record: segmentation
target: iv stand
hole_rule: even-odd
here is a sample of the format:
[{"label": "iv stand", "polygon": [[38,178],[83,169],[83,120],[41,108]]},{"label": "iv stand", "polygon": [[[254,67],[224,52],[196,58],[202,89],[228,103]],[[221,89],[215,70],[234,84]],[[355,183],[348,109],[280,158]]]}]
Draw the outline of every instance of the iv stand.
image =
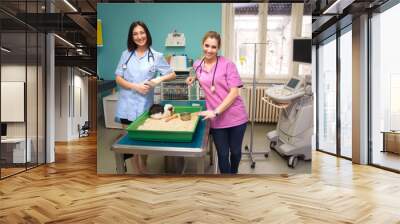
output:
[{"label": "iv stand", "polygon": [[256,54],[256,49],[257,45],[262,44],[268,44],[266,43],[242,43],[245,44],[249,44],[254,45],[254,62],[253,77],[252,90],[251,105],[252,109],[251,116],[252,120],[251,121],[250,143],[250,147],[246,144],[245,149],[246,152],[242,154],[249,154],[249,155],[251,162],[251,168],[255,169],[255,161],[253,157],[253,154],[265,154],[265,156],[269,155],[262,152],[253,152],[254,131],[254,121],[256,108],[257,106],[255,102],[256,92],[256,67],[257,63]]}]

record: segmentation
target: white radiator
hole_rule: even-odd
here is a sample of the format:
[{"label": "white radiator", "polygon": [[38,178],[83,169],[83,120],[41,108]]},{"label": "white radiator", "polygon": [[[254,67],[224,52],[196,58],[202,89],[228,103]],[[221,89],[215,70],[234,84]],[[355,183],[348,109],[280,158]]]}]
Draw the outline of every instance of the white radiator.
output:
[{"label": "white radiator", "polygon": [[[277,123],[279,118],[280,109],[277,108],[266,103],[262,100],[262,98],[265,94],[266,87],[256,87],[255,99],[254,103],[256,104],[254,122]],[[247,111],[249,116],[249,120],[251,121],[253,120],[252,115],[253,106],[251,104],[251,100],[253,88],[250,86],[244,86],[241,90],[240,94],[242,97],[246,106]]]}]

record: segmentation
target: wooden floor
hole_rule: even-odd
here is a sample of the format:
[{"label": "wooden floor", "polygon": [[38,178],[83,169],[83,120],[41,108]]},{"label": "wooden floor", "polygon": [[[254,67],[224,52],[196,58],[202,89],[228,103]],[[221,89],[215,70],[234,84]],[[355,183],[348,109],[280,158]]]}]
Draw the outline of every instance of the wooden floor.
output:
[{"label": "wooden floor", "polygon": [[21,172],[26,170],[25,167],[9,168],[8,167],[6,168],[2,167],[1,170],[1,176],[2,178],[5,177]]},{"label": "wooden floor", "polygon": [[313,154],[313,171],[312,175],[276,176],[195,177],[160,177],[96,176],[96,141],[94,136],[67,144],[57,144],[56,163],[40,167],[0,181],[0,223],[225,223],[379,223],[400,223],[400,175],[368,166],[353,165],[348,161],[317,152]]}]

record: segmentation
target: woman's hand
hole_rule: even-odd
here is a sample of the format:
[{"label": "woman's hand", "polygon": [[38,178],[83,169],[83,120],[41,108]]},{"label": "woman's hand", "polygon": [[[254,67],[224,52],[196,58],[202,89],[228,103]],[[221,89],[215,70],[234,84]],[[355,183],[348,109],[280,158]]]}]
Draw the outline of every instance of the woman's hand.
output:
[{"label": "woman's hand", "polygon": [[216,117],[216,114],[213,112],[215,111],[209,110],[205,111],[201,111],[199,114],[200,116],[204,116],[203,120],[210,119],[212,119]]},{"label": "woman's hand", "polygon": [[186,80],[186,84],[190,86],[191,86],[196,79],[195,76],[189,76]]},{"label": "woman's hand", "polygon": [[145,82],[145,84],[151,86],[149,87],[153,88],[160,84],[162,81],[160,77],[156,78],[154,78],[149,80]]},{"label": "woman's hand", "polygon": [[144,84],[134,84],[131,89],[138,92],[143,95],[146,95],[149,91],[151,88],[151,86]]}]

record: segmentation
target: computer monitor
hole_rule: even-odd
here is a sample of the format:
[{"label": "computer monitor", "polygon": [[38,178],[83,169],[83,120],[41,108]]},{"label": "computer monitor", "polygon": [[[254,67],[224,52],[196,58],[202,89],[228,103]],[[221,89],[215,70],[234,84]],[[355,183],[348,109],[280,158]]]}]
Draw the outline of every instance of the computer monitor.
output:
[{"label": "computer monitor", "polygon": [[285,88],[292,91],[296,91],[300,88],[302,84],[302,80],[298,78],[294,77],[292,77],[286,84],[284,87]]},{"label": "computer monitor", "polygon": [[312,47],[312,41],[311,39],[303,38],[301,39],[293,39],[293,61],[303,63],[311,63]]},{"label": "computer monitor", "polygon": [[295,89],[300,81],[301,80],[295,79],[291,78],[293,79],[290,79],[290,80],[287,84],[288,87],[292,89]]},{"label": "computer monitor", "polygon": [[1,137],[6,137],[7,135],[7,124],[5,123],[1,123]]}]

